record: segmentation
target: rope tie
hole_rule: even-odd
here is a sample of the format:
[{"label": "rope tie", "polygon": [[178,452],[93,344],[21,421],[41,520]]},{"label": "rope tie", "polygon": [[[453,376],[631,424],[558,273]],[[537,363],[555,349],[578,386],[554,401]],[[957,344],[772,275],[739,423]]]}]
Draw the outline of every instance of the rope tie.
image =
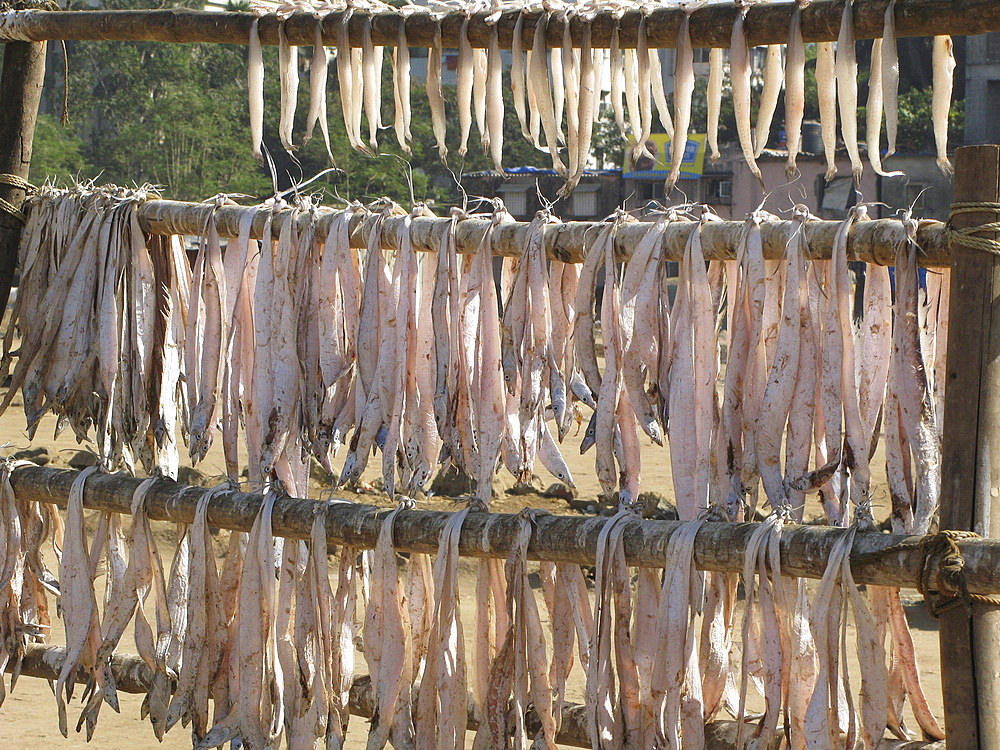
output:
[{"label": "rope tie", "polygon": [[20,189],[28,193],[33,193],[37,192],[38,188],[26,180],[14,174],[0,173],[0,183],[10,185]]},{"label": "rope tie", "polygon": [[955,228],[952,224],[954,217],[961,214],[987,212],[995,212],[1000,213],[1000,203],[982,202],[958,202],[951,205],[950,217],[947,223],[948,231],[952,241],[967,248],[994,254],[1000,254],[1000,241],[991,238],[976,236],[981,232],[1000,233],[1000,221],[986,223],[964,228]]},{"label": "rope tie", "polygon": [[918,591],[923,596],[928,614],[936,620],[942,614],[963,605],[969,609],[973,603],[1000,606],[1000,597],[971,594],[968,590],[964,574],[965,560],[958,545],[959,541],[982,538],[972,531],[942,530],[935,534],[928,534],[916,542],[904,542],[874,553],[861,556],[862,561],[879,558],[892,553],[916,549],[921,553],[921,569],[917,584]]},{"label": "rope tie", "polygon": [[[0,183],[12,186],[22,190],[30,194],[37,191],[37,187],[26,180],[14,174],[0,173]],[[26,221],[26,215],[7,200],[0,198],[0,210],[10,215],[24,224]]]}]

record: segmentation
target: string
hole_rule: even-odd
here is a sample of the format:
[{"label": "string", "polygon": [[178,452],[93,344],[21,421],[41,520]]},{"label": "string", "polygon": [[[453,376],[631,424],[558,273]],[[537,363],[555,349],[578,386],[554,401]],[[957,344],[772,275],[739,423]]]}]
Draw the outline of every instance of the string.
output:
[{"label": "string", "polygon": [[1000,232],[1000,221],[996,221],[963,228],[955,228],[952,223],[956,215],[972,213],[991,212],[1000,213],[1000,203],[984,202],[958,202],[952,204],[950,217],[947,224],[949,234],[952,242],[974,250],[995,254],[1000,254],[1000,241],[988,237],[976,236],[982,232],[988,232],[995,233]]},{"label": "string", "polygon": [[[0,173],[0,183],[6,184],[22,190],[28,193],[33,193],[37,191],[37,187],[26,180],[14,174]],[[13,204],[0,197],[0,210],[10,215],[22,223],[26,223],[26,215]]]}]

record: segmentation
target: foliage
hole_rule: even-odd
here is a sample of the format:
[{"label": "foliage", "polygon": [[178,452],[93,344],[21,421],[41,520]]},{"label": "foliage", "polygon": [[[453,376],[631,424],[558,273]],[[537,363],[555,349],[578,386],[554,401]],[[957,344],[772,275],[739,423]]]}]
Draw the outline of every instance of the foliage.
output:
[{"label": "foliage", "polygon": [[621,135],[611,107],[602,107],[600,115],[595,121],[592,139],[592,149],[599,167],[604,168],[620,168],[623,162],[626,143]]},{"label": "foliage", "polygon": [[64,181],[68,175],[77,175],[90,171],[82,154],[83,141],[69,129],[62,128],[54,117],[48,114],[43,113],[38,116],[36,124],[32,150],[32,156],[29,180],[35,184],[40,184],[48,179]]},{"label": "foliage", "polygon": [[[394,128],[386,127],[378,133],[379,155],[374,157],[353,151],[348,142],[342,114],[336,104],[339,100],[332,92],[329,98],[331,107],[328,119],[335,165],[344,172],[336,185],[328,190],[339,197],[367,201],[386,195],[408,206],[411,197],[409,180],[412,180],[413,199],[430,204],[462,203],[463,197],[456,184],[461,174],[493,168],[492,161],[482,148],[477,127],[473,126],[467,153],[464,158],[458,156],[459,139],[454,87],[445,87],[448,164],[441,163],[432,129],[429,106],[422,81],[414,80],[411,93],[411,114],[412,154],[406,158],[396,140]],[[550,166],[549,156],[537,151],[523,139],[514,111],[510,89],[505,87],[504,166]],[[298,167],[289,158],[282,162],[286,170],[308,177],[329,165],[318,129],[312,140],[296,152]],[[382,97],[383,125],[391,125],[394,113],[391,68],[387,55],[383,72]],[[296,137],[300,140],[308,94],[305,85],[300,90]],[[337,90],[335,66],[331,65],[329,91]],[[362,135],[366,143],[368,138],[367,118],[362,119]],[[272,155],[281,149],[271,148]]]},{"label": "foliage", "polygon": [[[916,153],[931,152],[935,150],[934,138],[932,128],[932,100],[933,92],[931,86],[924,89],[913,89],[899,96],[898,150]],[[965,101],[954,101],[949,111],[949,143],[953,145],[963,142],[964,132]]]},{"label": "foliage", "polygon": [[[309,92],[309,46],[300,51],[300,82],[293,139],[300,147],[291,155],[283,151],[277,136],[279,100],[276,47],[265,47],[265,146],[274,163],[275,177],[251,157],[247,116],[246,47],[241,45],[69,42],[71,128],[61,130],[50,116],[39,120],[32,174],[35,178],[103,175],[101,179],[120,183],[151,182],[163,186],[165,196],[199,201],[220,192],[243,193],[260,199],[308,179],[331,166],[318,129],[310,143],[303,143]],[[460,159],[454,87],[445,87],[448,164],[439,161],[423,81],[416,73],[420,58],[415,54],[411,106],[412,154],[405,158],[394,137],[391,51],[387,49],[382,73],[383,127],[378,134],[380,156],[373,157],[351,150],[339,105],[336,64],[331,58],[328,93],[331,148],[338,171],[326,174],[306,189],[325,192],[324,201],[340,198],[366,201],[386,195],[406,205],[411,198],[433,204],[461,203],[464,197],[458,185],[461,174],[493,168],[491,158],[481,149],[478,129],[474,126],[467,155]],[[932,150],[930,89],[908,91],[900,97],[900,148],[913,151]],[[514,111],[509,84],[504,86],[505,118],[504,166],[550,166],[549,155],[534,148],[522,136]],[[593,150],[599,166],[620,166],[625,144],[606,105],[594,126]],[[807,45],[805,119],[817,119],[814,45]],[[698,77],[694,97],[691,129],[702,133],[707,119],[706,79]],[[721,105],[720,142],[735,140],[737,134],[728,80]],[[47,79],[48,97],[61,106],[62,88],[57,64]],[[951,129],[960,137],[963,118],[961,101],[952,108]],[[106,8],[125,8],[148,4],[148,0],[107,0]],[[779,127],[784,104],[779,103],[775,127]],[[866,98],[864,74],[860,101]],[[654,132],[660,130],[659,118],[654,118]],[[231,0],[234,9],[245,0]],[[366,121],[361,130],[367,141]]]},{"label": "foliage", "polygon": [[199,200],[220,191],[257,194],[270,183],[251,158],[247,137],[245,48],[227,45],[175,45],[152,43],[91,42],[74,44],[70,50],[70,109],[75,119],[75,130],[84,142],[83,154],[90,165],[108,181],[120,183],[151,182],[163,186],[170,197]]}]

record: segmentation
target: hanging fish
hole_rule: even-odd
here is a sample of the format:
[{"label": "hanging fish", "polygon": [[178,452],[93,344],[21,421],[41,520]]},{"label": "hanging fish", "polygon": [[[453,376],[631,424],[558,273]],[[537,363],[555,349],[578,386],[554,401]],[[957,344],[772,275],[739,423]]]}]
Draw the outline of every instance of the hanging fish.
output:
[{"label": "hanging fish", "polygon": [[758,110],[758,117],[754,134],[754,158],[759,158],[767,144],[770,135],[771,125],[778,101],[785,75],[782,58],[782,45],[768,45],[766,50],[763,91],[762,89]]},{"label": "hanging fish", "polygon": [[763,178],[754,156],[750,118],[751,112],[751,77],[752,69],[745,25],[747,7],[739,8],[733,25],[730,52],[730,71],[733,101],[740,145],[745,159],[751,171],[763,188]]},{"label": "hanging fish", "polygon": [[855,44],[853,9],[853,0],[847,0],[843,12],[835,59],[837,99],[840,107],[841,130],[851,163],[855,185],[860,186],[863,168],[858,145],[857,126],[857,75],[858,71]]},{"label": "hanging fish", "polygon": [[676,50],[674,80],[674,104],[675,108],[674,123],[674,136],[671,141],[671,168],[665,184],[665,195],[669,196],[673,190],[679,177],[687,142],[687,135],[690,123],[692,99],[695,85],[694,58],[690,35],[690,15],[686,12],[680,23]]},{"label": "hanging fish", "polygon": [[899,65],[895,29],[895,0],[890,0],[885,12],[881,54],[882,84],[886,124],[887,148],[887,155],[895,154],[898,125],[898,103]]},{"label": "hanging fish", "polygon": [[836,159],[837,94],[837,75],[834,43],[821,42],[816,45],[816,66],[815,71],[823,146],[827,166],[824,180],[828,182],[837,174]]},{"label": "hanging fish", "polygon": [[880,138],[883,109],[883,55],[884,43],[882,39],[875,39],[872,46],[871,65],[869,81],[869,95],[866,107],[866,137],[869,160],[876,174],[883,176],[900,176],[904,173],[898,171],[886,173],[882,166],[880,148]]},{"label": "hanging fish", "polygon": [[718,135],[723,89],[724,67],[724,50],[720,48],[712,48],[709,53],[709,64],[710,68],[706,95],[707,101],[707,139],[710,152],[710,159],[714,164],[720,157]]},{"label": "hanging fish", "polygon": [[953,77],[956,66],[951,36],[935,36],[933,40],[932,62],[933,77],[932,117],[937,157],[937,165],[945,175],[951,177],[954,173],[954,169],[948,157],[948,139],[949,117],[953,87]]},{"label": "hanging fish", "polygon": [[303,143],[307,143],[312,137],[314,126],[318,121],[323,137],[325,146],[330,163],[334,163],[331,148],[327,118],[327,105],[326,92],[328,76],[328,54],[323,39],[322,16],[318,16],[314,33],[313,58],[310,71],[310,102],[306,126],[306,132],[303,138]]},{"label": "hanging fish", "polygon": [[259,163],[263,163],[263,155],[261,150],[263,134],[264,100],[263,85],[264,75],[262,51],[258,29],[258,19],[255,18],[251,23],[248,53],[248,76],[249,110],[252,150],[253,156]]},{"label": "hanging fish", "polygon": [[298,81],[298,48],[288,43],[284,28],[283,19],[278,25],[279,47],[279,79],[280,101],[279,136],[283,147],[290,153],[297,148],[292,141],[292,133],[295,109],[297,101]]},{"label": "hanging fish", "polygon": [[410,129],[411,112],[410,103],[410,58],[404,17],[399,20],[398,27],[397,45],[393,54],[393,83],[395,106],[395,114],[394,125],[397,141],[405,154],[409,155],[411,151],[409,144],[413,141]]},{"label": "hanging fish", "polygon": [[448,149],[445,143],[446,129],[445,106],[442,88],[441,73],[442,57],[441,24],[437,21],[434,28],[433,45],[428,52],[427,65],[426,89],[431,115],[432,128],[437,146],[439,157],[443,164],[447,164]]},{"label": "hanging fish", "polygon": [[787,178],[792,179],[797,172],[796,159],[801,149],[802,126],[805,104],[805,50],[801,27],[801,11],[803,4],[800,0],[793,9],[790,21],[785,68],[785,125],[788,156],[785,170]]}]

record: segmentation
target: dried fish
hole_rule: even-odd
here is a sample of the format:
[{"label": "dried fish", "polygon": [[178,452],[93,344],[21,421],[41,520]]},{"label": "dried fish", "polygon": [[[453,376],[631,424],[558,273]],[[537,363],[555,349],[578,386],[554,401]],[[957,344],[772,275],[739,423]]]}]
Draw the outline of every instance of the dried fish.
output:
[{"label": "dried fish", "polygon": [[881,60],[881,73],[886,125],[887,147],[887,154],[892,155],[896,150],[896,142],[898,126],[898,102],[899,66],[895,30],[895,0],[891,0],[886,8],[882,41]]},{"label": "dried fish", "polygon": [[264,75],[262,51],[258,30],[258,19],[255,18],[251,23],[249,42],[248,71],[249,109],[252,150],[253,156],[259,162],[263,162],[263,155],[261,150],[263,134],[264,102],[264,94],[263,89]]},{"label": "dried fish", "polygon": [[666,195],[670,195],[679,177],[687,142],[687,135],[690,122],[692,100],[695,84],[694,59],[690,36],[690,15],[686,13],[680,25],[676,50],[674,80],[674,102],[675,110],[674,121],[675,127],[674,136],[671,140],[671,165],[664,189]]},{"label": "dried fish", "polygon": [[426,88],[431,114],[432,127],[441,161],[446,164],[448,150],[445,143],[446,125],[444,99],[442,89],[441,76],[442,54],[440,21],[435,26],[432,49],[428,50]]},{"label": "dried fish", "polygon": [[709,76],[706,95],[707,101],[707,139],[710,152],[710,159],[714,162],[721,158],[718,143],[718,136],[723,90],[724,66],[724,50],[720,48],[712,48],[709,53]]},{"label": "dried fish", "polygon": [[400,18],[397,44],[393,54],[393,75],[395,106],[395,115],[394,126],[397,140],[403,152],[409,155],[411,151],[409,144],[412,140],[410,129],[411,112],[410,103],[410,57],[405,25],[405,18]]},{"label": "dried fish", "polygon": [[837,89],[837,98],[840,110],[841,130],[851,163],[855,185],[860,185],[863,167],[858,146],[857,125],[857,60],[856,56],[853,13],[853,0],[847,0],[844,7],[837,45],[835,62]]},{"label": "dried fish", "polygon": [[298,82],[298,67],[297,62],[298,48],[288,43],[284,28],[283,20],[278,26],[279,48],[280,115],[279,122],[279,137],[285,150],[291,153],[297,148],[292,141],[292,132],[295,108],[297,100]]},{"label": "dried fish", "polygon": [[778,101],[785,75],[782,57],[782,45],[768,45],[766,51],[763,88],[761,93],[756,126],[754,133],[754,158],[759,158],[767,144],[770,136],[771,125]]},{"label": "dried fish", "polygon": [[823,146],[827,166],[825,178],[828,183],[836,174],[837,170],[835,162],[837,111],[837,75],[834,43],[821,42],[816,45],[816,66],[815,71]]},{"label": "dried fish", "polygon": [[935,36],[933,40],[932,63],[933,75],[932,117],[937,157],[937,165],[946,176],[953,175],[954,169],[948,157],[948,134],[954,70],[956,66],[951,36]]},{"label": "dried fish", "polygon": [[751,133],[750,112],[750,102],[751,90],[750,86],[751,70],[750,52],[746,35],[745,22],[746,8],[741,8],[736,17],[733,26],[730,50],[730,72],[733,101],[740,146],[752,173],[763,186],[763,178],[755,160]]},{"label": "dried fish", "polygon": [[327,50],[323,43],[322,16],[317,21],[315,32],[315,41],[313,51],[313,58],[310,70],[310,100],[309,111],[307,115],[306,132],[302,139],[304,143],[308,142],[312,137],[314,126],[318,122],[324,140],[324,144],[330,163],[334,163],[331,147],[327,117],[327,104],[326,93],[329,63]]},{"label": "dried fish", "polygon": [[786,175],[790,180],[797,172],[796,159],[801,149],[802,126],[805,104],[805,66],[806,58],[801,26],[801,3],[793,7],[789,28],[789,36],[785,66],[785,125],[788,155],[786,167]]}]

